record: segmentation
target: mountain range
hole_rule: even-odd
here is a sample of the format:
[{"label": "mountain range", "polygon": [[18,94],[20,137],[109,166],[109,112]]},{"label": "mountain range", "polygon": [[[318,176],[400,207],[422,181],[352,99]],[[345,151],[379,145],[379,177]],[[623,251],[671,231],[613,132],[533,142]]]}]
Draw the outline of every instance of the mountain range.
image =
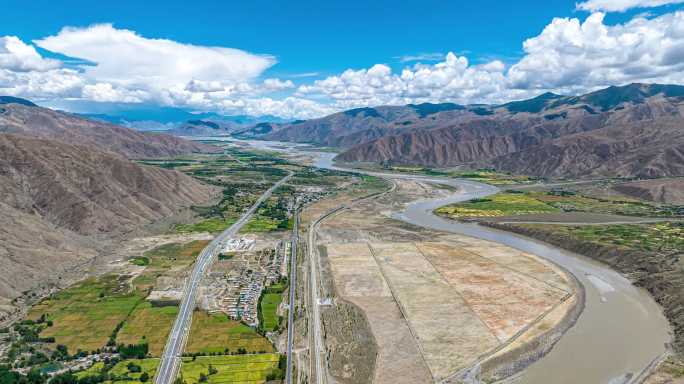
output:
[{"label": "mountain range", "polygon": [[215,148],[168,135],[143,133],[130,129],[36,106],[28,100],[0,97],[0,219],[0,264],[5,272],[0,277],[0,321],[4,312],[11,311],[10,300],[35,289],[66,282],[70,273],[82,279],[83,268],[98,255],[109,252],[107,248],[114,239],[169,217],[187,207],[206,203],[216,196],[217,189],[176,171],[140,164],[130,159],[166,157],[197,152],[214,152]]},{"label": "mountain range", "polygon": [[544,93],[534,98],[500,105],[416,104],[353,109],[321,118],[284,124],[260,124],[239,132],[241,136],[285,141],[302,142],[340,148],[343,152],[337,157],[337,161],[421,165],[433,167],[495,168],[502,171],[552,178],[625,177],[655,177],[684,175],[684,87],[676,85],[644,84],[632,84],[624,86],[615,86],[578,96],[563,96],[551,93]]}]

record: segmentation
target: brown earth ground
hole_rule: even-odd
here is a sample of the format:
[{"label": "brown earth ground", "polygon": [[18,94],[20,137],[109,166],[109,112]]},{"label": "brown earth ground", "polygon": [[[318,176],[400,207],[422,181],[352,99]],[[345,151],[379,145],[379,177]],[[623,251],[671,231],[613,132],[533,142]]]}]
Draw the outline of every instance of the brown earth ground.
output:
[{"label": "brown earth ground", "polygon": [[[319,226],[318,237],[323,277],[322,298],[353,305],[362,313],[366,325],[374,340],[363,340],[366,352],[375,349],[377,355],[374,361],[350,358],[345,362],[333,361],[346,355],[328,353],[329,374],[339,382],[351,382],[330,367],[346,366],[366,371],[374,367],[374,376],[358,382],[389,383],[425,383],[448,378],[478,362],[518,347],[551,329],[562,320],[575,303],[575,287],[571,278],[553,264],[534,256],[501,245],[468,237],[426,230],[391,219],[390,212],[399,210],[404,203],[420,198],[439,196],[445,192],[423,183],[396,179],[397,189],[376,199],[353,204],[351,208],[329,218]],[[344,195],[311,205],[303,214],[303,225],[345,201]],[[334,351],[340,341],[349,346],[350,340],[342,340],[335,328],[331,328],[330,314],[324,316],[327,351]]]}]

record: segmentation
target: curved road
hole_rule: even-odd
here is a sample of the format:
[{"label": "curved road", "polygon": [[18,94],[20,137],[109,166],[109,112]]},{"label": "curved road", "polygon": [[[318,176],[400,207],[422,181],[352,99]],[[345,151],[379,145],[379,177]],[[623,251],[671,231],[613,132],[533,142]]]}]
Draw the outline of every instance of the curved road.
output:
[{"label": "curved road", "polygon": [[171,384],[176,378],[180,365],[183,351],[189,332],[199,284],[220,249],[221,244],[226,240],[236,235],[241,228],[247,223],[253,214],[262,203],[272,195],[273,191],[285,183],[294,174],[290,173],[271,187],[241,216],[239,220],[215,238],[208,246],[204,248],[196,259],[195,266],[185,286],[178,314],[170,333],[155,377],[155,384]]}]

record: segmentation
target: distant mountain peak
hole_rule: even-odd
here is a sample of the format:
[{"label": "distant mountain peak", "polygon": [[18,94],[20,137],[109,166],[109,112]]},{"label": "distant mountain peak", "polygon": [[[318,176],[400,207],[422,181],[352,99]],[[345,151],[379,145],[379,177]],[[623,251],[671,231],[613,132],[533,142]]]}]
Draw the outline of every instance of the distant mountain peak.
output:
[{"label": "distant mountain peak", "polygon": [[408,107],[413,108],[417,114],[422,118],[427,116],[433,114],[445,111],[456,110],[462,110],[466,108],[461,105],[453,103],[445,102],[447,103],[429,103],[413,104],[409,104]]},{"label": "distant mountain peak", "polygon": [[37,105],[30,101],[26,99],[10,96],[0,96],[0,105],[5,104],[19,104],[32,107],[37,107]]},{"label": "distant mountain peak", "polygon": [[558,95],[551,92],[546,92],[542,94],[530,99],[510,102],[505,104],[501,105],[501,107],[505,108],[509,111],[515,113],[525,112],[532,113],[537,113],[541,111],[546,108],[549,102],[553,100],[561,99],[565,96]]}]

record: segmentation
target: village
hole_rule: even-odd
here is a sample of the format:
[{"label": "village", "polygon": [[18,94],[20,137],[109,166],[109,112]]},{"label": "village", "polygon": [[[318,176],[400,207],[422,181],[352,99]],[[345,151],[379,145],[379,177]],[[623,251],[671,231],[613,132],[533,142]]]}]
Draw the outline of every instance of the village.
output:
[{"label": "village", "polygon": [[290,243],[282,240],[276,240],[264,241],[259,247],[255,238],[243,237],[226,241],[216,261],[207,275],[202,282],[199,304],[200,308],[210,313],[224,313],[232,319],[241,321],[250,326],[255,327],[259,326],[258,313],[259,300],[265,287],[275,284],[283,280],[287,274],[287,256],[290,250]]}]

